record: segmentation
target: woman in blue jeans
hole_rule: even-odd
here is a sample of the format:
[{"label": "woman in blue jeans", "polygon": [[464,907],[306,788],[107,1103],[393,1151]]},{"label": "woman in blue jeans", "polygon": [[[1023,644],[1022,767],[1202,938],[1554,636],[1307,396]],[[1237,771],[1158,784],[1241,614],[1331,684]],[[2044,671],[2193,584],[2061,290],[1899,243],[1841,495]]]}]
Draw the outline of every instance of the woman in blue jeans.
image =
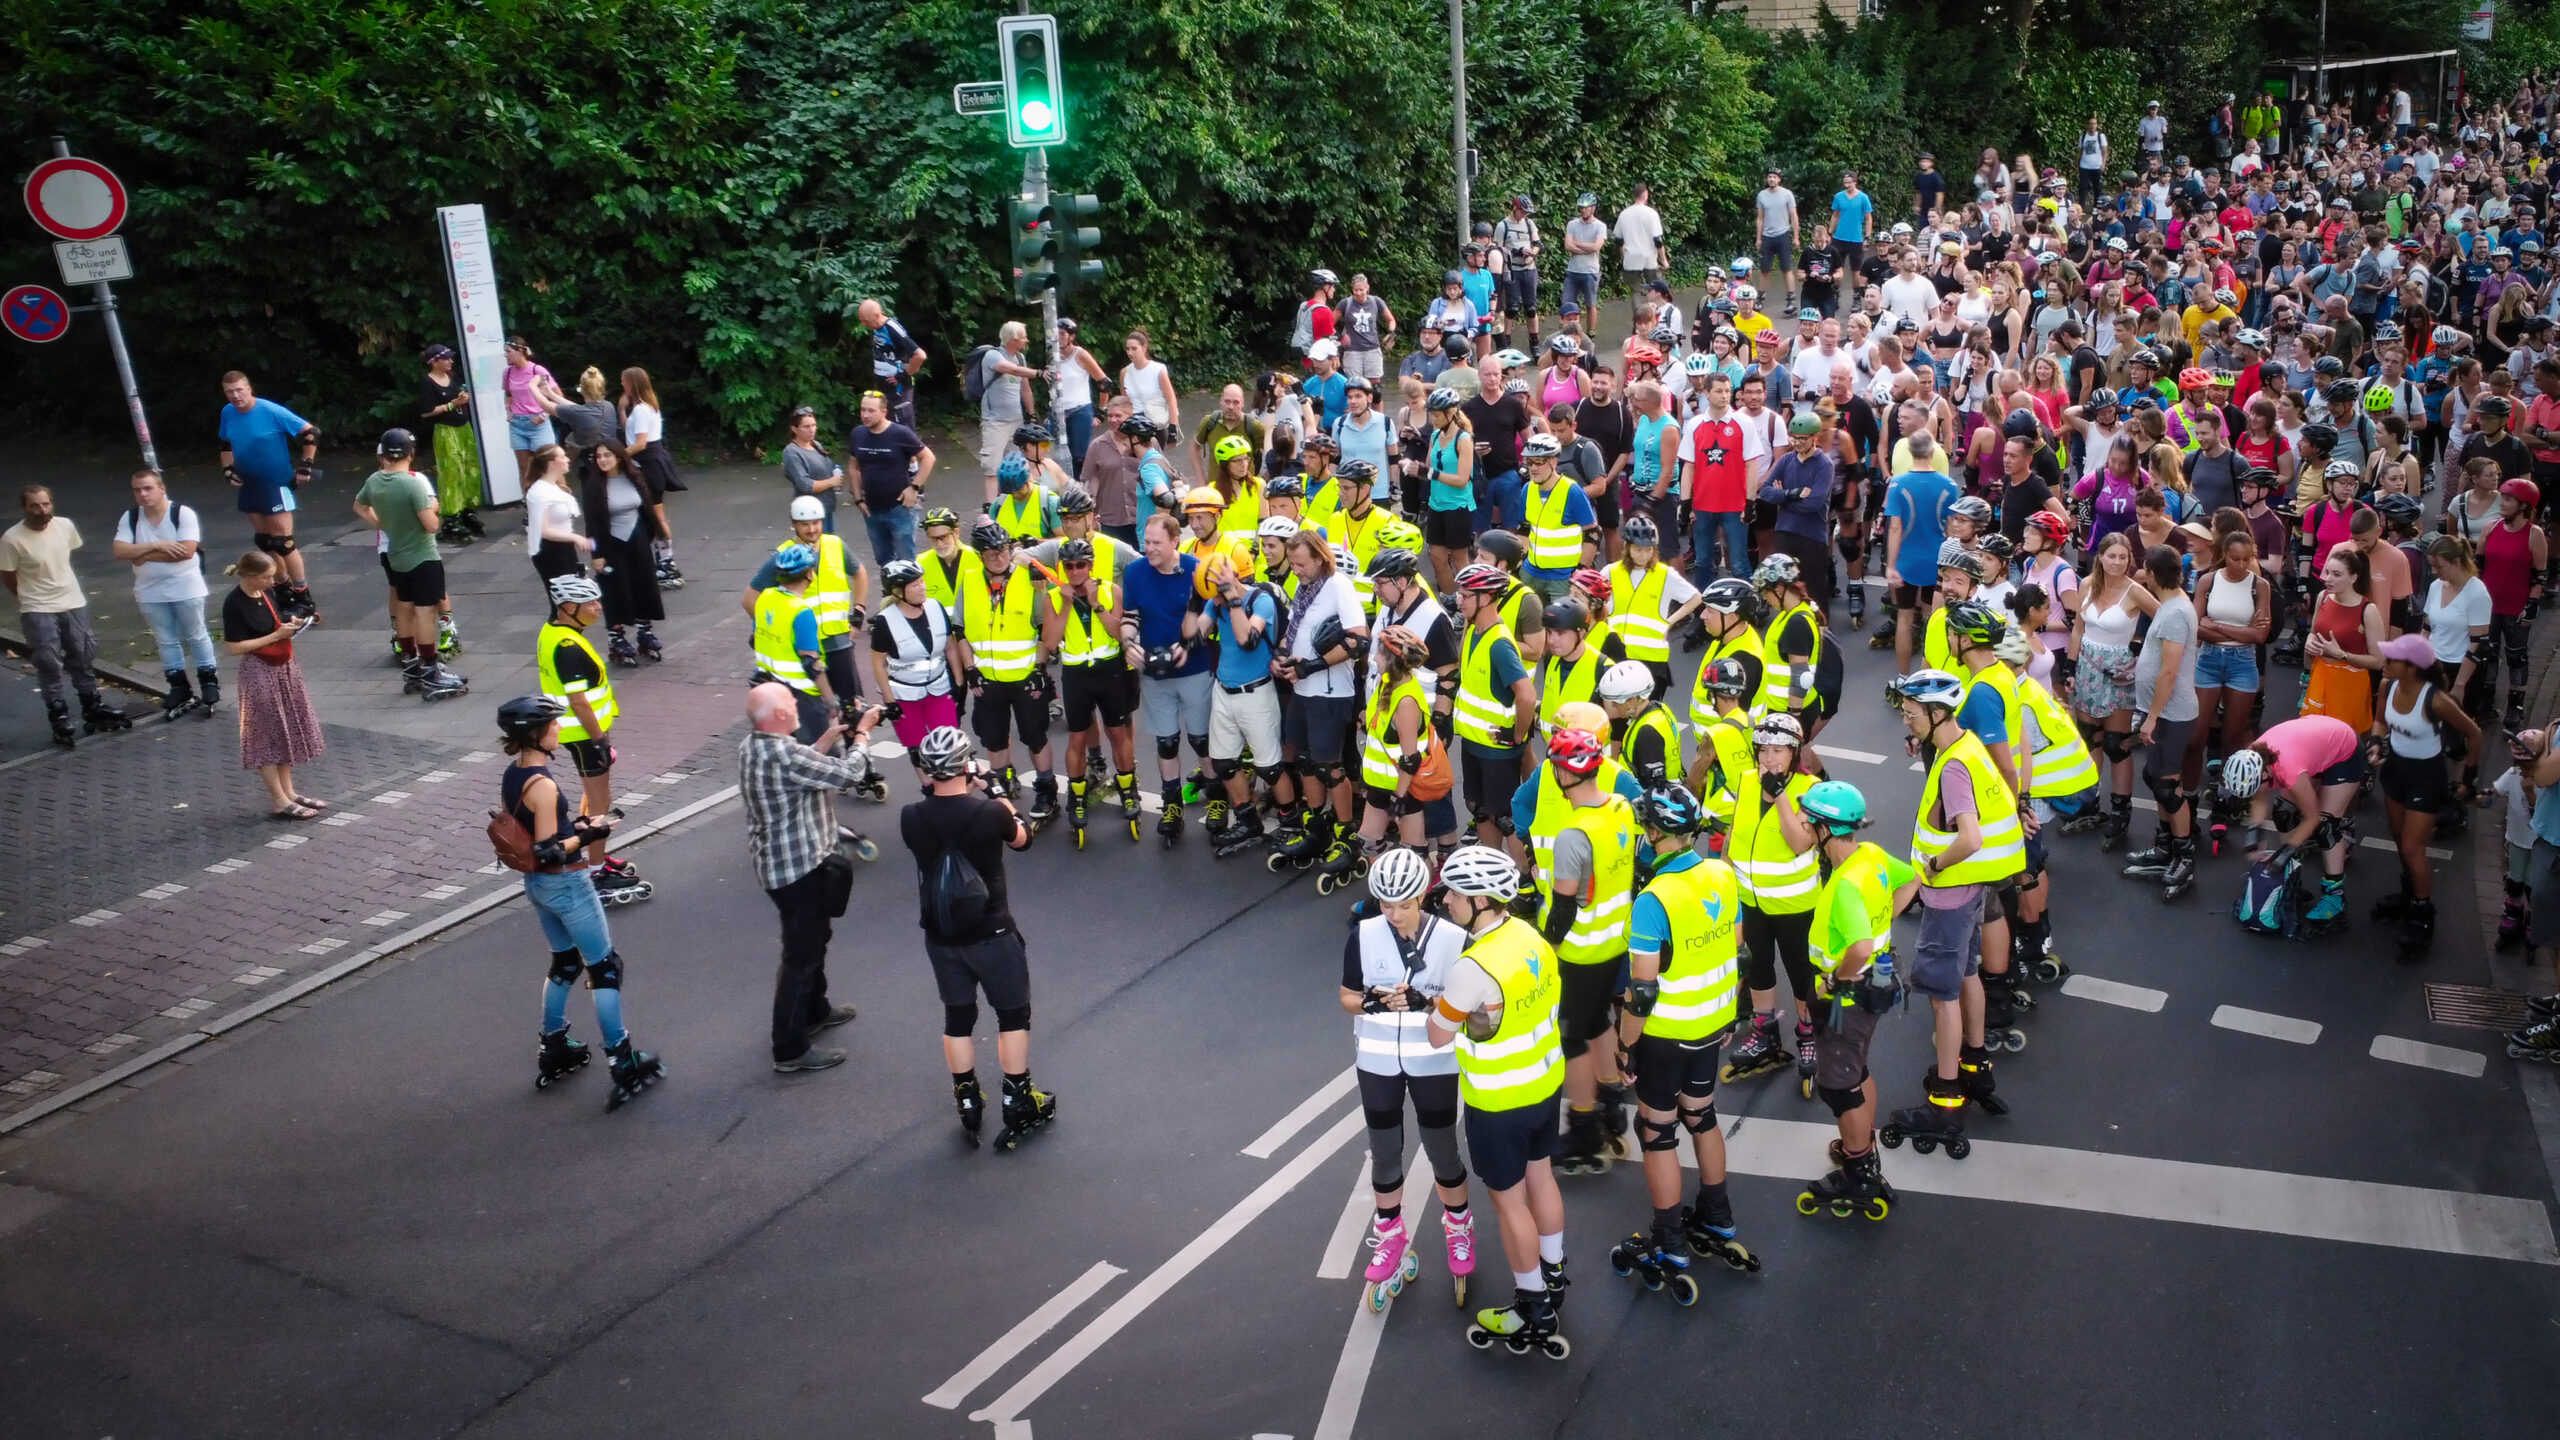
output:
[{"label": "woman in blue jeans", "polygon": [[2226,531],[2217,537],[2214,568],[2198,576],[2194,589],[2199,645],[2194,680],[2198,711],[2182,766],[2182,783],[2189,792],[2200,792],[2209,745],[2218,732],[2222,754],[2232,754],[2252,741],[2253,710],[2262,684],[2260,657],[2273,625],[2274,599],[2271,585],[2259,567],[2256,544],[2249,530]]},{"label": "woman in blue jeans", "polygon": [[571,1038],[566,1012],[571,982],[585,971],[606,1046],[614,1088],[607,1109],[616,1109],[665,1072],[655,1055],[635,1049],[623,1023],[620,990],[623,969],[583,854],[586,845],[602,842],[610,827],[609,818],[575,815],[547,767],[559,743],[559,721],[568,710],[564,702],[544,694],[507,700],[497,711],[504,749],[514,760],[502,777],[502,809],[531,835],[533,870],[523,872],[523,883],[552,953],[544,994],[536,1084],[539,1089],[583,1067],[591,1057],[586,1045]]}]

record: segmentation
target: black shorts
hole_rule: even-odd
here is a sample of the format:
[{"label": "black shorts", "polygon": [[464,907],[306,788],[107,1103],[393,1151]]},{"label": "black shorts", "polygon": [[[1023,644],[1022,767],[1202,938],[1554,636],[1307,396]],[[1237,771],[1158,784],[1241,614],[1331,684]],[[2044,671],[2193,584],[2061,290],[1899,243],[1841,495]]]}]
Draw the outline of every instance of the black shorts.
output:
[{"label": "black shorts", "polygon": [[2387,752],[2382,765],[2381,785],[2385,798],[2408,810],[2428,814],[2441,814],[2451,796],[2444,756],[2409,757]]},{"label": "black shorts", "polygon": [[1449,549],[1466,550],[1472,546],[1475,539],[1473,510],[1425,510],[1423,527],[1426,543],[1430,546]]},{"label": "black shorts", "polygon": [[1937,589],[1935,585],[1915,585],[1906,583],[1895,587],[1893,593],[1893,603],[1899,609],[1925,611],[1935,603]]},{"label": "black shorts", "polygon": [[1098,709],[1104,727],[1115,729],[1129,725],[1131,712],[1126,665],[1107,666],[1061,666],[1060,679],[1066,729],[1072,734],[1092,728]]},{"label": "black shorts", "polygon": [[1603,493],[1592,501],[1598,528],[1605,533],[1614,534],[1620,527],[1622,516],[1617,487],[1613,484],[1604,487]]},{"label": "black shorts", "polygon": [[1568,1057],[1582,1053],[1593,1039],[1608,1031],[1612,1003],[1625,988],[1626,964],[1623,956],[1603,963],[1563,963],[1558,1023]]},{"label": "black shorts", "polygon": [[1655,1111],[1677,1111],[1681,1098],[1711,1101],[1716,1084],[1721,1052],[1731,1027],[1700,1040],[1678,1040],[1650,1034],[1640,1036],[1630,1051],[1629,1067],[1633,1073],[1632,1086],[1640,1107]]},{"label": "black shorts", "polygon": [[2360,745],[2356,751],[2346,759],[2316,774],[2313,778],[2314,788],[2359,784],[2367,778],[2369,773],[2364,747]]},{"label": "black shorts", "polygon": [[1535,266],[1515,266],[1504,271],[1502,287],[1506,310],[1535,313],[1538,307],[1540,278]]},{"label": "black shorts", "polygon": [[572,762],[576,774],[582,778],[591,778],[608,775],[612,769],[613,753],[609,740],[588,738],[563,742]]},{"label": "black shorts", "polygon": [[1783,235],[1763,235],[1758,241],[1758,258],[1770,263],[1765,267],[1780,272],[1793,270],[1794,242],[1791,236]]},{"label": "black shorts", "polygon": [[982,692],[972,707],[972,719],[976,736],[1000,767],[1003,754],[1011,748],[1014,730],[1018,729],[1023,747],[1035,753],[1048,744],[1048,709],[1046,701],[1033,693],[1030,679],[1012,681],[984,680]]},{"label": "black shorts", "polygon": [[408,570],[387,569],[392,593],[396,599],[412,606],[429,607],[441,604],[446,597],[446,578],[443,564],[439,559],[421,563]]},{"label": "black shorts", "polygon": [[963,946],[945,946],[928,941],[924,947],[944,1006],[972,1005],[981,990],[989,1007],[1002,1011],[1021,1009],[1031,1004],[1026,945],[1019,931],[1009,931]]},{"label": "black shorts", "polygon": [[1521,1184],[1531,1163],[1552,1158],[1561,1146],[1558,1130],[1559,1094],[1526,1106],[1503,1110],[1486,1110],[1469,1107],[1464,1112],[1468,1158],[1489,1192],[1502,1192]]},{"label": "black shorts", "polygon": [[1357,698],[1283,694],[1287,700],[1282,719],[1283,750],[1293,750],[1298,759],[1320,766],[1344,762],[1345,747],[1357,714]]}]

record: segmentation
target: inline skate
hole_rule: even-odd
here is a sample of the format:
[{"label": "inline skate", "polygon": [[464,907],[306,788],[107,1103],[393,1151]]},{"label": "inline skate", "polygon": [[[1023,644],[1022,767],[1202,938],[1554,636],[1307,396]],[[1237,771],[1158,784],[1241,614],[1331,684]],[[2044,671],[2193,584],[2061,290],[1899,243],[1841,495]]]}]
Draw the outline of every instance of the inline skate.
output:
[{"label": "inline skate", "polygon": [[76,747],[80,731],[73,725],[71,708],[64,702],[49,700],[45,704],[53,743],[64,749]]},{"label": "inline skate", "polygon": [[1243,850],[1265,843],[1267,836],[1258,807],[1249,803],[1234,810],[1232,823],[1222,828],[1213,824],[1209,831],[1216,858],[1225,859]]},{"label": "inline skate", "polygon": [[119,708],[109,704],[99,695],[94,694],[82,697],[82,726],[84,733],[92,735],[122,732],[132,729],[133,720]]},{"label": "inline skate", "polygon": [[2011,1111],[2009,1105],[1997,1095],[1995,1068],[1987,1047],[1960,1046],[1959,1081],[1967,1101],[1978,1106],[1988,1115],[2005,1116]]},{"label": "inline skate", "polygon": [[651,627],[644,623],[639,627],[636,639],[636,647],[641,660],[651,663],[663,662],[663,648],[660,640]]},{"label": "inline skate", "polygon": [[628,636],[618,629],[610,634],[608,645],[608,660],[613,665],[626,668],[636,666],[639,662],[637,650]]},{"label": "inline skate", "polygon": [[215,666],[198,667],[196,691],[199,701],[198,718],[210,718],[221,700],[220,672]]},{"label": "inline skate", "polygon": [[1680,1230],[1657,1223],[1651,1234],[1637,1233],[1613,1247],[1610,1256],[1611,1269],[1619,1276],[1636,1278],[1646,1291],[1669,1290],[1674,1302],[1685,1308],[1695,1304],[1700,1294],[1696,1279],[1689,1273],[1692,1259]]},{"label": "inline skate", "polygon": [[1840,1154],[1836,1168],[1824,1177],[1809,1182],[1795,1202],[1800,1215],[1814,1216],[1826,1208],[1837,1218],[1847,1218],[1857,1213],[1872,1221],[1884,1221],[1899,1197],[1881,1175],[1880,1156],[1872,1149],[1857,1155]]},{"label": "inline skate", "polygon": [[2506,1053],[2513,1058],[2547,1064],[2560,1063],[2560,1017],[2544,1012],[2525,1027],[2506,1035]]},{"label": "inline skate", "polygon": [[1471,1210],[1466,1214],[1452,1217],[1444,1210],[1442,1218],[1450,1272],[1453,1282],[1454,1304],[1464,1307],[1468,1280],[1475,1268],[1474,1249],[1474,1218]]},{"label": "inline skate", "polygon": [[448,657],[457,655],[462,647],[455,623],[449,614],[438,618],[438,637],[437,648],[439,655]]},{"label": "inline skate", "polygon": [[[1023,817],[1030,831],[1035,835],[1056,819],[1059,812],[1057,783],[1054,776],[1044,773],[1035,778],[1031,805]],[[1007,773],[1009,787],[1012,773],[1009,767]]]},{"label": "inline skate", "polygon": [[1774,1014],[1754,1015],[1750,1032],[1732,1051],[1720,1071],[1718,1082],[1729,1085],[1790,1067],[1795,1063],[1795,1056],[1789,1052],[1779,1038]]},{"label": "inline skate", "polygon": [[1932,1071],[1925,1077],[1926,1104],[1897,1111],[1878,1133],[1885,1148],[1898,1148],[1907,1138],[1919,1154],[1928,1155],[1944,1144],[1951,1159],[1963,1159],[1970,1153],[1971,1143],[1963,1134],[1962,1111],[1966,1101],[1962,1080],[1944,1080]]},{"label": "inline skate", "polygon": [[2436,907],[2431,899],[2414,898],[2409,901],[2398,931],[2396,960],[2404,965],[2421,963],[2428,959],[2432,948],[2436,918]]},{"label": "inline skate", "polygon": [[1597,1110],[1569,1108],[1566,1113],[1562,1153],[1553,1158],[1553,1171],[1558,1176],[1605,1175],[1614,1162],[1604,1145]]},{"label": "inline skate", "polygon": [[2124,843],[2130,827],[2132,811],[2130,794],[2111,797],[2100,835],[2100,848],[2102,853],[2111,853]]},{"label": "inline skate", "polygon": [[1129,839],[1134,844],[1141,840],[1142,812],[1135,773],[1125,773],[1117,776],[1114,783],[1119,803],[1123,810]]},{"label": "inline skate", "polygon": [[404,672],[404,693],[419,695],[422,701],[429,703],[456,698],[468,694],[469,681],[434,661],[414,661]]},{"label": "inline skate", "polygon": [[670,559],[660,557],[655,564],[655,577],[658,587],[662,590],[679,590],[685,587],[685,579],[682,573]]},{"label": "inline skate", "polygon": [[1572,1351],[1568,1340],[1558,1332],[1558,1298],[1548,1291],[1520,1291],[1510,1305],[1496,1309],[1481,1310],[1466,1331],[1467,1342],[1475,1349],[1488,1350],[1498,1341],[1513,1355],[1527,1355],[1533,1348],[1554,1360],[1565,1360]]},{"label": "inline skate", "polygon": [[1796,1023],[1796,1066],[1801,1098],[1812,1100],[1816,1086],[1817,1060],[1817,1031],[1811,1020],[1799,1019]]},{"label": "inline skate", "polygon": [[1175,848],[1184,830],[1185,815],[1176,796],[1169,797],[1159,817],[1156,828],[1163,848],[1169,849]]},{"label": "inline skate", "polygon": [[1616,1161],[1631,1161],[1637,1158],[1637,1153],[1629,1141],[1628,1130],[1629,1111],[1626,1086],[1622,1083],[1602,1082],[1596,1086],[1596,1108],[1604,1150]]},{"label": "inline skate", "polygon": [[1326,848],[1317,864],[1316,889],[1319,896],[1329,896],[1338,890],[1350,887],[1365,877],[1370,860],[1356,836],[1338,833]]},{"label": "inline skate", "polygon": [[1331,812],[1327,810],[1305,810],[1291,820],[1283,821],[1273,837],[1271,854],[1265,866],[1274,874],[1291,869],[1303,871],[1314,866],[1331,839]]},{"label": "inline skate", "polygon": [[983,1093],[974,1073],[954,1078],[952,1089],[963,1137],[972,1150],[979,1146],[986,1108]]},{"label": "inline skate", "polygon": [[632,1040],[627,1035],[624,1040],[608,1049],[609,1070],[613,1087],[607,1103],[608,1113],[617,1110],[635,1098],[667,1073],[666,1068],[654,1054],[636,1049]]},{"label": "inline skate", "polygon": [[599,901],[607,907],[616,907],[649,899],[654,895],[654,883],[642,878],[630,862],[610,859],[594,869],[591,879]]},{"label": "inline skate", "polygon": [[1054,1121],[1056,1110],[1055,1095],[1032,1086],[1027,1074],[1019,1077],[1009,1075],[1004,1078],[1001,1100],[1002,1128],[993,1145],[998,1152],[1010,1152],[1018,1148],[1037,1132]]},{"label": "inline skate", "polygon": [[590,1047],[572,1037],[565,1024],[560,1030],[541,1034],[539,1038],[538,1069],[535,1083],[538,1090],[546,1089],[559,1079],[583,1069],[592,1059]]},{"label": "inline skate", "polygon": [[1070,778],[1066,817],[1071,830],[1075,849],[1085,849],[1088,808],[1089,783],[1086,777],[1080,775]]},{"label": "inline skate", "polygon": [[2496,931],[2495,949],[2501,952],[2511,951],[2525,942],[2529,909],[2526,898],[2518,885],[2511,881],[2508,885]]},{"label": "inline skate", "polygon": [[1721,1217],[1722,1223],[1714,1223],[1702,1209],[1693,1205],[1682,1210],[1685,1244],[1697,1256],[1719,1260],[1732,1270],[1743,1273],[1758,1273],[1762,1267],[1760,1259],[1739,1241],[1729,1212]]},{"label": "inline skate", "polygon": [[161,712],[164,722],[171,722],[191,716],[207,715],[209,711],[196,696],[189,676],[185,670],[164,671],[167,692],[161,704]]},{"label": "inline skate", "polygon": [[1418,1256],[1413,1249],[1403,1221],[1400,1217],[1374,1221],[1367,1243],[1375,1252],[1364,1273],[1366,1302],[1372,1313],[1384,1313],[1406,1285],[1416,1278],[1419,1268]]}]

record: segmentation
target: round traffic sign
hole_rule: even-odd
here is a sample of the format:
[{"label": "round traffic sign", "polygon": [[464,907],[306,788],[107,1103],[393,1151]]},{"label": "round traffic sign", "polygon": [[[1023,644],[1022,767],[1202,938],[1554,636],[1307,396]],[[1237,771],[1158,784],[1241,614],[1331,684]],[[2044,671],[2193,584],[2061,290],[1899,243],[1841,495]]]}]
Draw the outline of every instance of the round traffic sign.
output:
[{"label": "round traffic sign", "polygon": [[24,340],[41,343],[57,340],[67,333],[70,325],[70,308],[62,296],[46,287],[30,284],[15,287],[0,297],[0,321],[10,333]]},{"label": "round traffic sign", "polygon": [[38,224],[60,239],[91,242],[116,232],[127,213],[127,192],[112,172],[94,161],[73,157],[51,159],[33,170],[26,183],[24,195],[28,209]]}]

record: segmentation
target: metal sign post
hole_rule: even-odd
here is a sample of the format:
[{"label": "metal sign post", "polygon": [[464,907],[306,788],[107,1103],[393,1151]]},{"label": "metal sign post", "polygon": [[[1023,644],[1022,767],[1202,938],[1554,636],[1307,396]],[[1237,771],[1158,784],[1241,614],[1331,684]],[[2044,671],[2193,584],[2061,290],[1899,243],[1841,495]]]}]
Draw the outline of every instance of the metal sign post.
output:
[{"label": "metal sign post", "polygon": [[[66,284],[120,271],[129,279],[131,270],[120,239],[112,234],[125,216],[127,200],[121,185],[103,167],[81,161],[76,167],[43,167],[29,187],[30,211],[45,228],[75,244],[57,249]],[[93,281],[94,304],[83,308],[100,314],[143,464],[157,470],[160,463],[121,326],[112,282],[105,277]],[[81,214],[66,216],[51,214],[47,203],[61,193],[42,179],[48,169],[67,174],[64,189]],[[57,162],[73,160],[67,139],[55,136],[52,143]],[[78,249],[89,268],[75,274],[75,257],[60,254],[62,249]],[[103,252],[106,241],[114,241],[112,257]],[[85,213],[100,204],[106,207],[102,213]]]}]

